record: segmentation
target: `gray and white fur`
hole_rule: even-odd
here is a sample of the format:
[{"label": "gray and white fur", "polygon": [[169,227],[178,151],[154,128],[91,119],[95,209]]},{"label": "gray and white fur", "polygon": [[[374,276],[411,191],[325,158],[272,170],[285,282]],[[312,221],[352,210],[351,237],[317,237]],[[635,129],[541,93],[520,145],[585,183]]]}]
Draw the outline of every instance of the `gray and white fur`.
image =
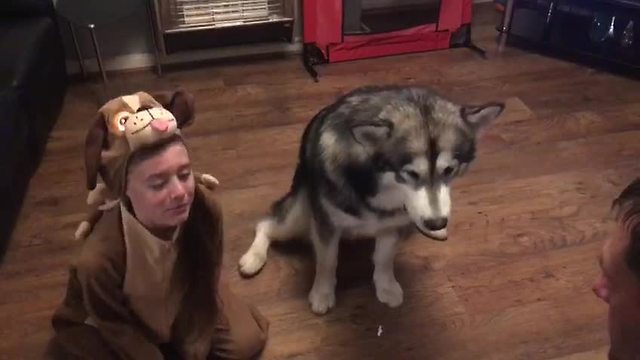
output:
[{"label": "gray and white fur", "polygon": [[450,187],[452,180],[464,173],[475,156],[475,144],[479,131],[500,115],[504,108],[502,103],[490,103],[479,106],[463,106],[450,101],[423,87],[360,87],[319,112],[306,127],[301,142],[298,163],[290,190],[287,194],[272,205],[270,215],[258,222],[253,243],[239,261],[239,271],[246,276],[254,275],[264,266],[270,242],[300,238],[311,239],[316,259],[315,278],[309,296],[312,312],[324,315],[335,303],[336,271],[340,238],[375,238],[373,282],[378,300],[394,308],[403,302],[403,291],[394,274],[394,259],[398,242],[409,236],[414,229],[433,239],[443,240],[447,239],[447,224],[451,210]]}]

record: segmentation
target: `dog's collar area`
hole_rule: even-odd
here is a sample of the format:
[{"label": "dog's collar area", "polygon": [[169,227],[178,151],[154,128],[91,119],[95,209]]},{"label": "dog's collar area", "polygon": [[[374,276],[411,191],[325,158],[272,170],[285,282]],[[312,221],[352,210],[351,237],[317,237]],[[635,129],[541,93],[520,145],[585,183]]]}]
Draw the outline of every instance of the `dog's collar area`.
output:
[{"label": "dog's collar area", "polygon": [[406,207],[404,207],[404,209],[400,208],[390,209],[381,209],[376,207],[372,205],[367,201],[364,202],[368,210],[372,211],[381,216],[385,217],[389,217],[397,215],[402,212],[406,212]]}]

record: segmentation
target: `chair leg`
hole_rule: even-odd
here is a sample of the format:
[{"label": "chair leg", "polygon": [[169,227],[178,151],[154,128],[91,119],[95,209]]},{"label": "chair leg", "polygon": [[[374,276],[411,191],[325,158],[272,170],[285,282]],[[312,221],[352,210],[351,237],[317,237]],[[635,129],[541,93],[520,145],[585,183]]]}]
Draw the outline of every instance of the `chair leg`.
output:
[{"label": "chair leg", "polygon": [[503,12],[503,17],[502,24],[499,30],[500,34],[498,44],[498,52],[503,52],[506,46],[507,39],[509,30],[511,25],[511,21],[513,16],[514,0],[507,0],[504,13]]},{"label": "chair leg", "polygon": [[84,65],[84,60],[82,56],[78,42],[77,37],[75,30],[75,28],[71,22],[68,22],[68,23],[71,33],[79,65],[81,72],[83,78],[86,78],[86,71]]},{"label": "chair leg", "polygon": [[101,74],[102,75],[103,83],[106,88],[107,80],[106,73],[103,64],[95,32],[95,25],[91,23],[88,27],[90,31],[95,51],[98,64]]},{"label": "chair leg", "polygon": [[151,2],[150,0],[147,5],[148,14],[149,18],[149,24],[151,29],[153,45],[155,54],[156,68],[157,75],[160,76],[162,75],[162,69],[161,67],[162,63],[157,36],[158,31],[156,30],[154,19],[153,21],[154,14]]}]

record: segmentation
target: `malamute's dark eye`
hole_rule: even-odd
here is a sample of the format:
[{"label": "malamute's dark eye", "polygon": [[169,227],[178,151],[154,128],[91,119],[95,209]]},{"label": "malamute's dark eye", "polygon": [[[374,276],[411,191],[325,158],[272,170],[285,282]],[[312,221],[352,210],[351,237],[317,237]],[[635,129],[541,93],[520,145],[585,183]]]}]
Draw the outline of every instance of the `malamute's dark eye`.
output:
[{"label": "malamute's dark eye", "polygon": [[416,171],[412,170],[405,170],[403,171],[411,180],[415,181],[419,180],[419,175]]},{"label": "malamute's dark eye", "polygon": [[448,177],[452,175],[455,169],[451,166],[448,166],[443,169],[443,175],[446,177]]}]

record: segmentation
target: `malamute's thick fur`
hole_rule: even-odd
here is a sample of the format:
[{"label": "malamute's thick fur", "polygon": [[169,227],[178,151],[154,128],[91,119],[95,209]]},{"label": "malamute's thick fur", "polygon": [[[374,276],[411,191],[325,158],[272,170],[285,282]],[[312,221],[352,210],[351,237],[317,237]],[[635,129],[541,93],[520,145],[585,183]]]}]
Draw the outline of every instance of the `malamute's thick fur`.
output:
[{"label": "malamute's thick fur", "polygon": [[285,196],[273,204],[270,215],[257,224],[255,238],[250,248],[240,259],[239,270],[244,275],[255,275],[265,264],[270,241],[307,237],[313,244],[316,262],[315,279],[309,295],[312,311],[322,315],[334,306],[338,246],[340,238],[357,237],[375,237],[373,280],[378,300],[392,307],[399,306],[403,300],[403,291],[395,277],[393,267],[397,244],[415,229],[432,238],[443,240],[447,238],[447,223],[451,209],[450,188],[451,181],[462,174],[473,160],[478,131],[492,122],[504,109],[504,104],[492,103],[479,106],[463,106],[447,100],[428,89],[416,87],[368,87],[358,89],[344,96],[318,113],[305,129],[300,146],[299,160],[290,190]]}]

